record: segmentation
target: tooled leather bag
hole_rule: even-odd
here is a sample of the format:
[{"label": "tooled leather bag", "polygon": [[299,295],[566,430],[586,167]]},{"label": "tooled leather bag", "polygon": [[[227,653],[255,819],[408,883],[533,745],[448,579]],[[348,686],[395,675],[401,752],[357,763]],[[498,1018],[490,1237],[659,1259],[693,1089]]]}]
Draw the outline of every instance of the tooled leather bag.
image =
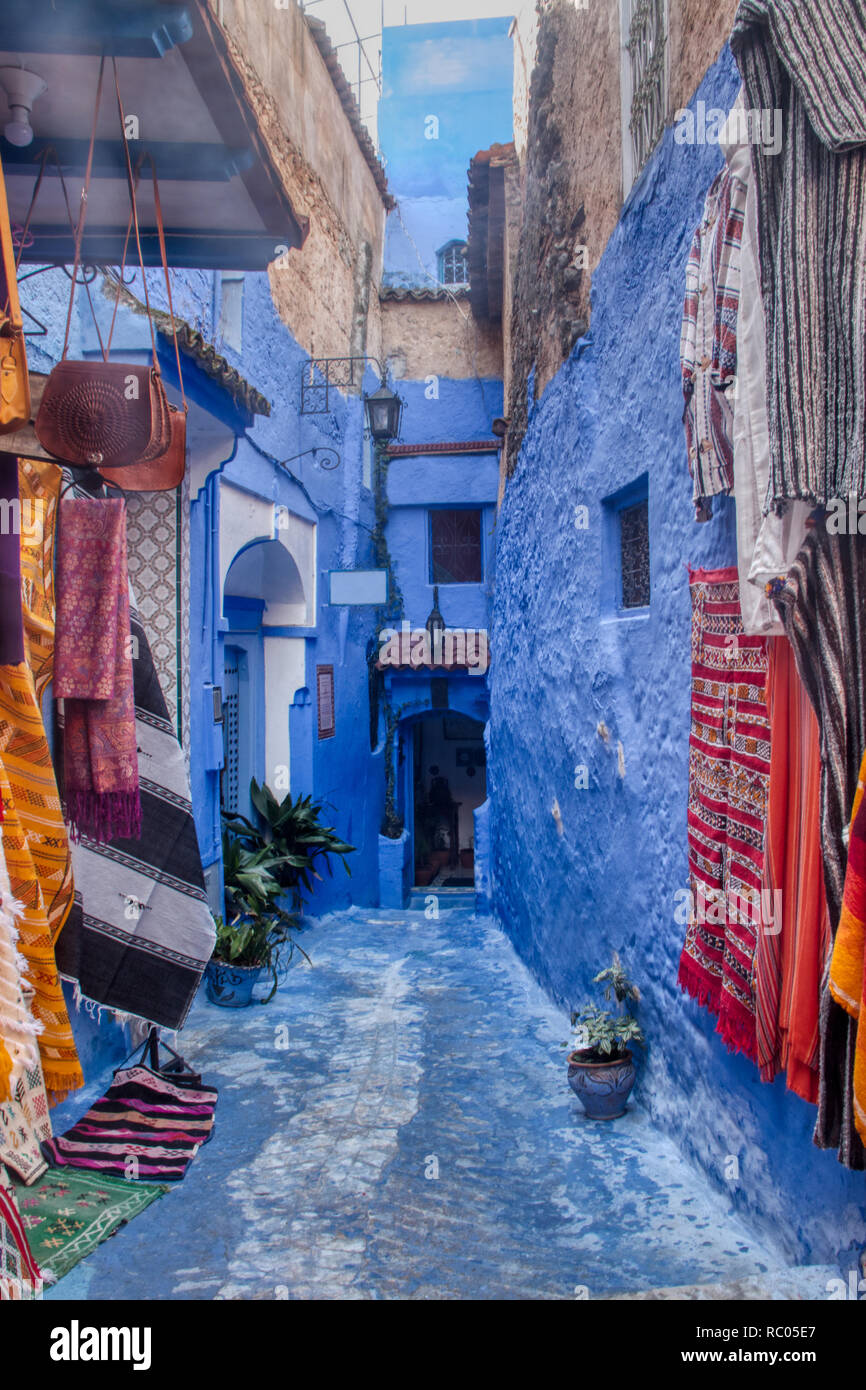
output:
[{"label": "tooled leather bag", "polygon": [[80,467],[120,467],[159,456],[169,446],[171,431],[168,406],[158,373],[152,368],[120,363],[63,360],[53,369],[47,381],[34,428],[41,445],[51,456]]},{"label": "tooled leather bag", "polygon": [[[82,468],[121,468],[156,459],[166,452],[171,442],[172,430],[168,402],[158,368],[108,362],[105,347],[102,362],[67,360],[76,280],[79,268],[105,62],[104,56],[100,65],[92,130],[76,234],[72,282],[62,357],[49,376],[33,428],[41,445],[53,457]],[[143,267],[133,176],[124,133],[120,134],[126,160],[133,223],[140,261]],[[148,302],[148,317],[154,338]]]},{"label": "tooled leather bag", "polygon": [[[182,402],[181,409],[169,402],[170,442],[166,450],[153,460],[143,459],[138,461],[135,467],[115,472],[103,466],[99,470],[102,477],[127,492],[162,491],[174,490],[182,483],[186,466],[186,431],[188,410],[183,383],[183,376],[172,297],[171,279],[168,267],[164,225],[156,166],[151,154],[148,152],[141,156],[136,167],[137,178],[145,161],[150,164],[156,219],[178,378]],[[109,338],[110,342],[119,300],[118,290]],[[127,244],[131,228],[131,222],[127,232]]]}]

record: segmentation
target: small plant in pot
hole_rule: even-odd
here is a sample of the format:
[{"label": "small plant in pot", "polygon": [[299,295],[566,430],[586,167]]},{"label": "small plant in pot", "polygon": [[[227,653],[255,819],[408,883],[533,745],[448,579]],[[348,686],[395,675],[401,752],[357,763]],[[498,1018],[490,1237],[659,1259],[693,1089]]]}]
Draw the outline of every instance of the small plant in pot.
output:
[{"label": "small plant in pot", "polygon": [[628,1004],[640,1001],[639,990],[628,978],[618,956],[614,954],[612,965],[594,977],[594,983],[605,984],[605,1000],[616,999],[617,1013],[589,1005],[571,1015],[571,1020],[579,1046],[568,1055],[568,1079],[588,1118],[601,1120],[615,1119],[624,1114],[635,1079],[635,1066],[629,1044],[645,1045],[645,1037],[638,1023],[628,1010]]},{"label": "small plant in pot", "polygon": [[281,966],[287,965],[296,950],[311,963],[292,933],[300,927],[304,893],[311,894],[314,881],[323,879],[317,867],[324,864],[332,874],[331,855],[336,855],[349,875],[347,856],[355,851],[324,820],[324,803],[313,801],[311,796],[285,797],[279,802],[270,789],[252,780],[249,793],[258,824],[239,814],[224,812],[223,861],[227,921],[217,920],[218,933],[213,955],[206,969],[206,991],[210,1001],[229,1007],[243,1007],[252,1002],[252,991],[263,971],[271,976],[272,988],[262,1003],[270,1002],[278,986]]},{"label": "small plant in pot", "polygon": [[274,997],[279,981],[279,966],[284,947],[288,947],[289,958],[296,947],[304,955],[303,949],[290,936],[286,925],[261,917],[227,923],[220,917],[215,917],[217,933],[212,957],[206,968],[206,994],[211,1001],[224,1007],[240,1008],[252,1004],[252,991],[264,972],[270,973],[272,987],[267,997],[259,1002],[267,1003]]},{"label": "small plant in pot", "polygon": [[228,921],[216,917],[217,934],[213,953],[205,973],[206,994],[210,1001],[225,1007],[240,1008],[253,1003],[252,992],[264,971],[270,975],[272,988],[262,1004],[272,1000],[278,986],[280,964],[291,959],[295,949],[310,960],[291,933],[298,924],[298,916],[281,908],[279,901],[285,890],[273,872],[275,856],[267,846],[254,851],[245,848],[239,839],[226,832],[223,838],[225,892]]}]

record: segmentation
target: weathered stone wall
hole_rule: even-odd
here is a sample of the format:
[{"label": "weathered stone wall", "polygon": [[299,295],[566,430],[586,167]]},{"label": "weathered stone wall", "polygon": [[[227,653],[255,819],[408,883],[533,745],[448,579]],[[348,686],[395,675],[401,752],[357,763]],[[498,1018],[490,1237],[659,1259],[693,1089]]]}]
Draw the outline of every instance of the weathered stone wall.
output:
[{"label": "weathered stone wall", "polygon": [[669,110],[672,115],[676,110],[687,106],[709,67],[715,62],[731,32],[740,0],[670,0],[670,93]]},{"label": "weathered stone wall", "polygon": [[[836,1260],[851,1269],[865,1238],[863,1175],[849,1173],[810,1142],[816,1111],[786,1089],[782,1078],[763,1086],[752,1063],[726,1052],[710,1014],[680,992],[676,976],[685,933],[676,895],[688,889],[687,830],[690,705],[690,598],[685,563],[712,568],[732,564],[737,556],[733,500],[720,498],[712,523],[695,525],[684,439],[679,348],[685,263],[706,191],[722,162],[718,147],[678,145],[669,129],[626,206],[593,278],[592,333],[557,373],[533,411],[516,470],[508,482],[498,520],[488,765],[495,908],[520,953],[558,1002],[573,1007],[598,998],[592,979],[618,949],[642,993],[639,1015],[649,1041],[635,1095],[656,1121],[710,1177],[737,1210],[763,1226],[798,1261]],[[614,610],[619,541],[615,517],[606,499],[648,476],[651,594],[649,608],[624,615]],[[729,52],[709,72],[698,94],[711,107],[733,102],[739,80]],[[577,527],[577,507],[585,508],[588,525]]]},{"label": "weathered stone wall", "polygon": [[[508,474],[514,469],[530,406],[528,377],[534,366],[533,395],[537,399],[589,325],[591,276],[616,225],[622,205],[621,33],[619,0],[593,0],[584,8],[572,0],[538,0],[537,8],[525,6],[515,24],[515,144],[522,163],[523,204],[509,340],[506,397],[511,426],[503,461]],[[727,40],[739,0],[670,0],[668,119],[690,99]],[[531,63],[534,43],[536,49],[527,105],[526,67]]]},{"label": "weathered stone wall", "polygon": [[243,75],[253,108],[270,144],[296,211],[310,219],[310,228],[305,245],[272,263],[269,274],[277,310],[297,341],[313,357],[379,354],[378,296],[369,290],[381,277],[385,213],[382,196],[321,55],[296,0],[280,9],[270,0],[210,0],[226,32],[232,57]]},{"label": "weathered stone wall", "polygon": [[502,377],[502,334],[500,324],[479,323],[471,314],[468,299],[416,300],[408,297],[404,299],[385,299],[382,303],[382,331],[383,355],[390,362],[397,377],[420,381],[431,375],[452,379],[471,378],[494,379]]},{"label": "weathered stone wall", "polygon": [[540,11],[535,66],[531,76],[524,188],[524,211],[513,294],[511,387],[508,411],[511,423],[507,454],[510,471],[526,426],[528,375],[534,365],[536,395],[541,392],[588,326],[590,275],[615,224],[621,200],[619,45],[618,0],[597,0],[585,10],[576,8],[572,0],[553,0]]}]

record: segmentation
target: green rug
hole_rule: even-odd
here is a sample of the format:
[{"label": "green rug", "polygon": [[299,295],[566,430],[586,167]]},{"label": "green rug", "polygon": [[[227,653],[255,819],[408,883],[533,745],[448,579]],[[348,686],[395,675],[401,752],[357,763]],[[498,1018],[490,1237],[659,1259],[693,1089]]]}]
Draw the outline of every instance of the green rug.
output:
[{"label": "green rug", "polygon": [[51,1169],[31,1186],[17,1185],[16,1199],[34,1258],[40,1268],[46,1285],[54,1284],[116,1230],[169,1190],[169,1186],[126,1181],[62,1167]]}]

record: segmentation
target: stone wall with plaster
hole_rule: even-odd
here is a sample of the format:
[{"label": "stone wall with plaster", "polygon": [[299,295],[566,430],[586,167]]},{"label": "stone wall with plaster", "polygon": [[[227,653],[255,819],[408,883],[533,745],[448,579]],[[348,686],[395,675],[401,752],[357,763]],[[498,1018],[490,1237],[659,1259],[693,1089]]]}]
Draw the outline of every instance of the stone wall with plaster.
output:
[{"label": "stone wall with plaster", "polygon": [[[538,398],[586,329],[591,313],[591,278],[619,218],[623,198],[621,83],[622,42],[620,0],[545,0],[536,13],[528,5],[519,14],[512,31],[515,48],[515,141],[522,168],[522,221],[516,265],[506,400],[511,424],[505,460],[507,472],[514,466],[533,397]],[[708,67],[717,59],[732,26],[738,0],[720,0],[708,16],[706,0],[670,0],[668,48],[669,77],[668,122],[676,110],[687,105]]]},{"label": "stone wall with plaster", "polygon": [[384,298],[382,302],[382,341],[383,355],[396,379],[423,380],[429,376],[454,379],[481,378],[502,378],[502,332],[499,324],[480,323],[471,316],[468,299],[446,296],[440,299],[419,301],[409,297],[404,299]]},{"label": "stone wall with plaster", "polygon": [[303,248],[275,258],[269,272],[274,300],[281,317],[306,353],[317,357],[378,354],[378,298],[372,290],[381,276],[385,214],[383,197],[297,0],[280,7],[267,0],[211,0],[227,34],[232,56],[243,75],[252,108],[270,145],[296,211],[309,219],[310,228]]},{"label": "stone wall with plaster", "polygon": [[[518,951],[557,1001],[570,1008],[598,996],[592,978],[617,949],[643,994],[639,1012],[649,1041],[636,1096],[740,1213],[767,1230],[798,1260],[840,1260],[851,1269],[866,1238],[866,1197],[862,1174],[852,1174],[811,1144],[814,1110],[785,1089],[784,1078],[763,1086],[752,1063],[726,1052],[709,1014],[680,991],[676,975],[686,927],[676,920],[677,894],[688,888],[686,817],[690,712],[690,604],[686,563],[713,568],[736,562],[734,503],[722,501],[711,524],[695,524],[683,433],[679,349],[684,273],[690,240],[722,156],[715,145],[677,145],[669,129],[625,208],[593,277],[591,325],[530,411],[526,437],[499,514],[493,614],[489,775],[494,905]],[[652,569],[649,611],[621,617],[608,612],[602,559],[609,516],[605,500],[647,474]],[[730,107],[740,83],[727,49],[696,93],[711,106]],[[575,526],[580,506],[588,508],[588,530]]]}]

